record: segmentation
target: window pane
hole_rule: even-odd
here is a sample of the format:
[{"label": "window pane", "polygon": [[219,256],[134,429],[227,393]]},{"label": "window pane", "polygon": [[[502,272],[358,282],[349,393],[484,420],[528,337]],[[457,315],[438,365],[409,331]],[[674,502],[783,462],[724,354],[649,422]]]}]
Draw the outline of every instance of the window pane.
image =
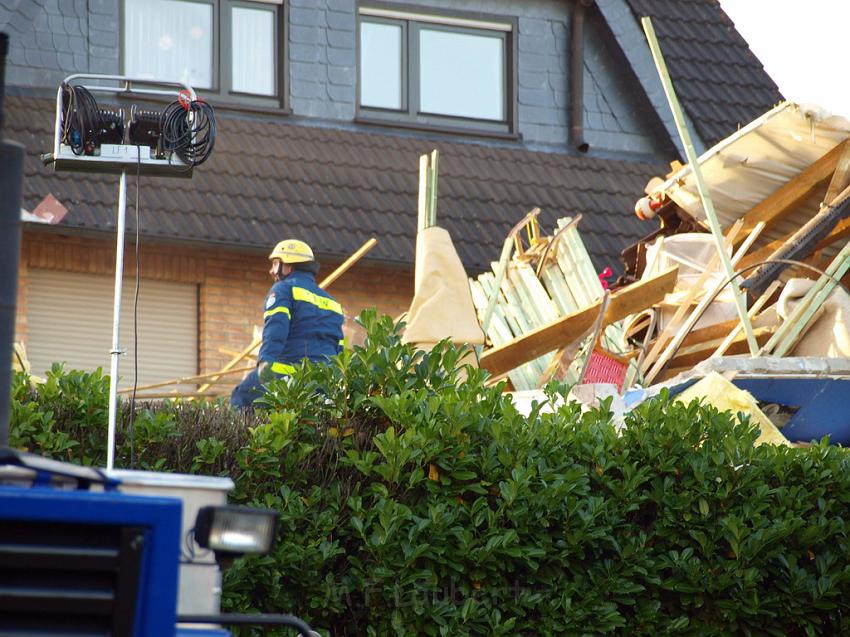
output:
[{"label": "window pane", "polygon": [[265,95],[274,95],[274,70],[275,66],[274,33],[274,10],[233,7],[232,12],[232,91]]},{"label": "window pane", "polygon": [[362,106],[400,110],[402,106],[402,75],[401,71],[402,43],[402,30],[400,25],[377,23],[362,21],[360,28],[360,98]]},{"label": "window pane", "polygon": [[213,29],[213,14],[211,5],[180,0],[125,0],[124,38],[125,75],[148,79],[185,82],[194,88],[212,88]]},{"label": "window pane", "polygon": [[420,33],[420,112],[490,120],[504,121],[505,60],[504,39],[500,36],[476,35],[466,33],[421,28]]}]

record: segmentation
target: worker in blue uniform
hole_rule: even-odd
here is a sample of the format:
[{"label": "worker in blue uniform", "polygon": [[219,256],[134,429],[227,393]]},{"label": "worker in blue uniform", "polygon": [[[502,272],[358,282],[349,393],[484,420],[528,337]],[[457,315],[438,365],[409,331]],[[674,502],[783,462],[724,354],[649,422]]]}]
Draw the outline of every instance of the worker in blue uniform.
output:
[{"label": "worker in blue uniform", "polygon": [[290,239],[278,242],[269,256],[271,263],[270,274],[275,281],[264,302],[262,344],[259,351],[257,367],[232,391],[231,404],[238,408],[251,408],[254,401],[265,392],[264,385],[273,379],[290,376],[303,359],[321,363],[341,351],[343,339],[342,327],[344,318],[341,305],[317,285],[315,278],[319,267],[309,246],[302,241]]}]

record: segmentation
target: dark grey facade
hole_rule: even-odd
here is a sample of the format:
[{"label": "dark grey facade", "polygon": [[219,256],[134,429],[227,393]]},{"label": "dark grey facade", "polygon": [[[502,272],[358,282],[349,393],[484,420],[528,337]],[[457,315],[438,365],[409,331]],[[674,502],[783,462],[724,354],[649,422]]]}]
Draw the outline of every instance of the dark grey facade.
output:
[{"label": "dark grey facade", "polygon": [[[649,178],[666,173],[671,160],[681,159],[677,133],[638,18],[651,15],[698,150],[710,146],[769,109],[781,95],[715,0],[286,0],[278,15],[278,97],[263,100],[210,95],[220,127],[215,153],[188,182],[164,179],[147,181],[139,203],[146,214],[141,233],[153,239],[264,251],[282,227],[307,241],[321,255],[346,257],[371,235],[382,238],[371,259],[408,266],[413,261],[419,156],[436,148],[441,152],[438,222],[451,232],[464,265],[473,270],[484,269],[498,254],[506,233],[531,207],[540,206],[544,229],[561,216],[582,214],[581,235],[597,266],[618,268],[620,251],[656,227],[637,219],[632,210]],[[0,30],[10,33],[6,135],[28,147],[23,205],[31,210],[49,194],[69,208],[59,230],[103,234],[114,232],[115,185],[103,176],[52,172],[38,157],[50,147],[53,135],[56,88],[71,73],[122,74],[122,14],[128,0],[0,0]],[[435,126],[423,121],[379,121],[358,105],[358,23],[366,11],[385,10],[395,14],[468,17],[467,22],[509,24],[510,72],[508,133]],[[587,153],[578,152],[570,141],[572,16],[578,1],[588,5],[584,30],[582,116]],[[197,0],[224,7],[229,0]]]}]

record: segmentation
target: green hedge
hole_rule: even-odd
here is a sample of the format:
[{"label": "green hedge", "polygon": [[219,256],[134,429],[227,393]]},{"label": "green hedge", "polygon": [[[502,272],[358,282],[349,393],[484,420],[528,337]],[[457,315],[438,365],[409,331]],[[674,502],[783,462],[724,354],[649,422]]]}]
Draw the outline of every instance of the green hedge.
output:
[{"label": "green hedge", "polygon": [[[576,405],[560,406],[555,413],[520,415],[498,387],[483,387],[484,373],[465,368],[466,381],[459,382],[458,351],[444,345],[425,355],[403,344],[390,319],[363,314],[370,340],[336,358],[331,366],[305,367],[290,384],[278,383],[257,416],[239,416],[220,404],[167,404],[136,410],[134,432],[119,431],[118,466],[230,475],[236,480],[235,502],[276,508],[280,513],[279,540],[272,556],[240,560],[226,572],[223,605],[227,611],[296,612],[332,635],[850,635],[850,464],[845,450],[823,443],[808,449],[753,445],[757,430],[733,416],[693,404],[687,407],[662,398],[645,404],[627,416],[627,428],[618,436],[605,409],[583,414]],[[44,385],[32,389],[20,375],[14,388],[13,437],[15,445],[67,460],[98,464],[104,463],[107,382],[100,374],[64,373],[57,367]]]}]

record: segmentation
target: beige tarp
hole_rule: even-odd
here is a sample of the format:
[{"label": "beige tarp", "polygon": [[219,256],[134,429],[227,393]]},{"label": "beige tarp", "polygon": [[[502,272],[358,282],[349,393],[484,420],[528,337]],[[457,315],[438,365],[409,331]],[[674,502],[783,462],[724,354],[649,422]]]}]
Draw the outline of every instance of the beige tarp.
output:
[{"label": "beige tarp", "polygon": [[[836,288],[820,307],[801,338],[788,354],[794,356],[812,356],[832,358],[850,358],[850,298],[843,288]],[[791,279],[785,286],[777,303],[777,312],[781,318],[786,319],[802,299],[815,282],[807,279]]]},{"label": "beige tarp", "polygon": [[421,231],[417,234],[415,284],[414,298],[407,315],[407,326],[403,338],[404,342],[414,343],[428,350],[436,342],[448,338],[455,344],[479,345],[484,343],[484,335],[479,325],[470,290],[467,275],[454,247],[450,235],[445,229],[434,226]]}]

